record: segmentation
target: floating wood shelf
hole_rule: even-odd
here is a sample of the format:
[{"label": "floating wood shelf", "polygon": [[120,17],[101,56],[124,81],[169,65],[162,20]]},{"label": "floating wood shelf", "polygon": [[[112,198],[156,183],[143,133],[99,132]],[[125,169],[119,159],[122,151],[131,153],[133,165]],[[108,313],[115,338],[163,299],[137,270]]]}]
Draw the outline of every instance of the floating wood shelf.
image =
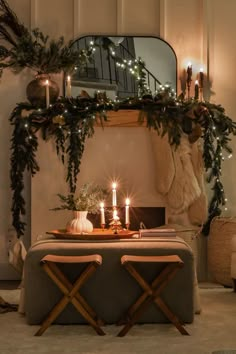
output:
[{"label": "floating wood shelf", "polygon": [[[105,127],[144,127],[146,123],[142,123],[138,122],[138,119],[140,111],[138,110],[120,110],[116,111],[111,111],[107,112],[107,117],[108,121],[103,123],[104,128]],[[102,125],[99,119],[99,115],[97,115],[96,122],[96,126],[101,127]]]}]

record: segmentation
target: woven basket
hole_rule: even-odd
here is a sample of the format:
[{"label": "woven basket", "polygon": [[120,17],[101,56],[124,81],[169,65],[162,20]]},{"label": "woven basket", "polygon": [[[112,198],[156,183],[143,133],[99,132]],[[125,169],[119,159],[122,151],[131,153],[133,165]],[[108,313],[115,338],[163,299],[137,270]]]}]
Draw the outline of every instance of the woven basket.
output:
[{"label": "woven basket", "polygon": [[208,244],[208,262],[209,270],[212,276],[216,282],[225,286],[232,286],[232,280],[230,275],[231,259],[231,242],[232,238],[236,233],[236,217],[214,217],[211,223]]}]

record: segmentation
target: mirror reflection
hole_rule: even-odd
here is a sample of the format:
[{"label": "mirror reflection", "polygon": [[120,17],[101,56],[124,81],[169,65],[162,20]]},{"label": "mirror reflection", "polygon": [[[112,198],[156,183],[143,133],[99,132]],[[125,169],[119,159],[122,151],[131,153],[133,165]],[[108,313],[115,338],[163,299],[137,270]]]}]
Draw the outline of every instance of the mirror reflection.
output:
[{"label": "mirror reflection", "polygon": [[76,68],[70,79],[71,89],[71,96],[76,97],[80,95],[81,91],[86,91],[91,97],[97,91],[106,91],[108,97],[115,99],[116,97],[123,98],[139,96],[150,91],[153,93],[160,88],[160,85],[170,85],[172,89],[176,90],[177,65],[176,56],[172,48],[164,41],[155,37],[143,37],[123,36],[125,37],[86,36],[74,41],[73,46],[78,52],[82,50],[88,50],[92,51],[91,60],[82,68]]}]

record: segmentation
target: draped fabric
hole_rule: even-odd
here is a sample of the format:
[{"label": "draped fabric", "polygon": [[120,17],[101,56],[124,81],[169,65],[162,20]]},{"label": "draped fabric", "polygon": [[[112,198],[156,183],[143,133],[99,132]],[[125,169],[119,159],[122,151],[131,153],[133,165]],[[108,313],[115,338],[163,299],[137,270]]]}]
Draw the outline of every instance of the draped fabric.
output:
[{"label": "draped fabric", "polygon": [[201,148],[200,147],[198,141],[192,144],[189,141],[187,136],[183,136],[180,144],[177,148],[170,146],[167,136],[161,137],[155,132],[151,132],[151,141],[155,163],[156,183],[156,189],[161,195],[165,196],[168,213],[172,221],[178,222],[181,215],[185,214],[184,220],[188,223],[198,225],[204,223],[207,218],[207,199],[204,182],[204,173]]}]

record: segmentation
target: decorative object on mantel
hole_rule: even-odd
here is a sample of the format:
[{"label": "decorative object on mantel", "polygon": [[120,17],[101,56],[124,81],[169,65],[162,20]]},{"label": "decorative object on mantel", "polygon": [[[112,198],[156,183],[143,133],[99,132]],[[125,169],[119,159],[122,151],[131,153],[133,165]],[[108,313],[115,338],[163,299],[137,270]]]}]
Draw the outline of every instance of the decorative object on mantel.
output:
[{"label": "decorative object on mantel", "polygon": [[[55,103],[59,95],[59,87],[57,83],[51,79],[49,75],[45,74],[38,74],[27,86],[26,90],[27,98],[32,105],[36,107],[49,107],[50,104]],[[48,94],[47,91],[47,87],[48,89]]]},{"label": "decorative object on mantel", "polygon": [[71,73],[76,65],[82,66],[85,64],[92,53],[91,49],[84,50],[79,52],[71,47],[72,40],[65,44],[63,36],[56,40],[49,40],[49,36],[45,35],[38,29],[30,30],[21,23],[14,12],[10,8],[8,4],[5,0],[0,0],[0,39],[3,39],[9,46],[0,45],[0,77],[4,69],[8,68],[17,73],[26,68],[29,68],[37,73],[35,79],[28,84],[27,89],[27,97],[33,106],[41,107],[46,105],[45,80],[49,79],[49,95],[51,103],[55,102],[59,94],[59,88],[56,82],[52,81],[49,77],[41,76],[60,72]]},{"label": "decorative object on mantel", "polygon": [[76,195],[74,194],[69,194],[68,196],[64,196],[60,194],[57,195],[62,203],[60,207],[53,208],[54,211],[59,210],[72,210],[74,213],[74,218],[66,224],[66,230],[70,233],[74,233],[79,234],[88,233],[93,231],[93,226],[91,222],[87,218],[87,213],[95,213],[99,212],[99,203],[104,200],[107,194],[106,190],[97,185],[90,183],[85,183],[79,190]]}]

